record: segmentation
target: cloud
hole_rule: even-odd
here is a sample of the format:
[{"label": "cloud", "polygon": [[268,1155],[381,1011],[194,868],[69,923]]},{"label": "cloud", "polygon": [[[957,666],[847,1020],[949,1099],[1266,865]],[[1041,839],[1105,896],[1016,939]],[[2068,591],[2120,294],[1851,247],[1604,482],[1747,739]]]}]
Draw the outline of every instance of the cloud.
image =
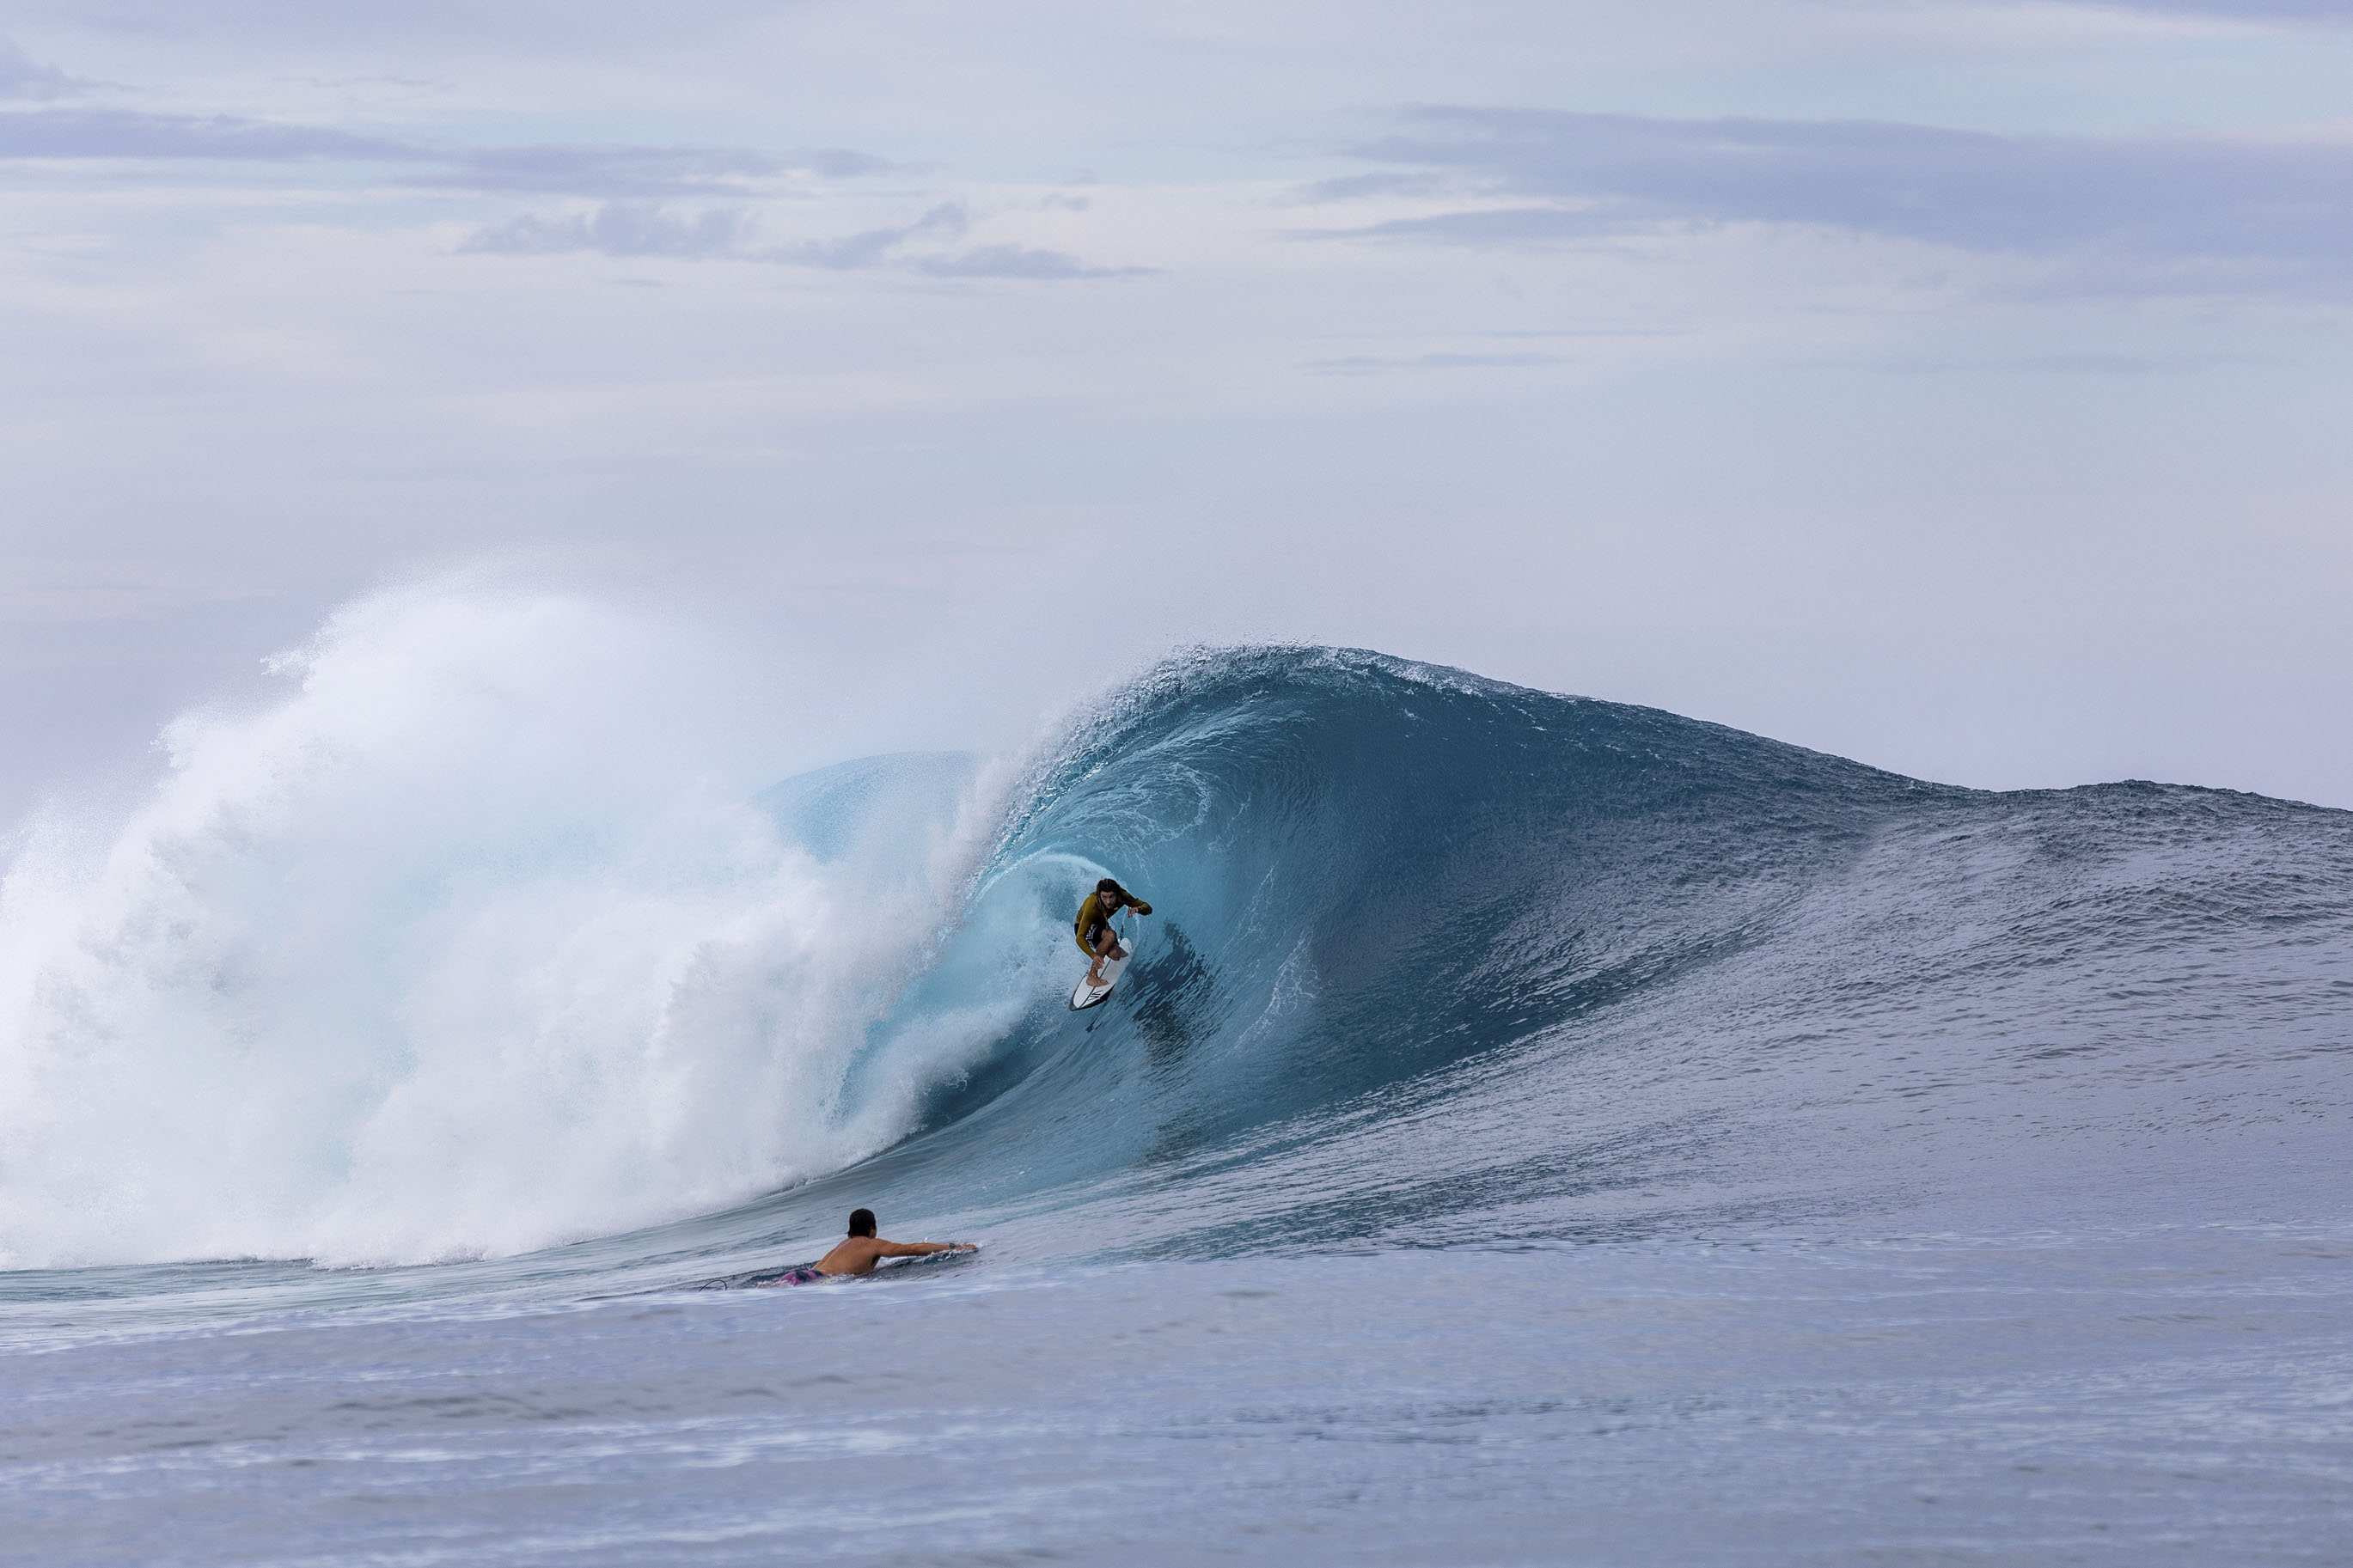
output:
[{"label": "cloud", "polygon": [[901,166],[886,159],[848,149],[818,148],[804,150],[794,155],[794,161],[807,171],[825,178],[844,178],[878,174],[895,171]]},{"label": "cloud", "polygon": [[2263,363],[2251,355],[2211,353],[2079,353],[2003,356],[1909,356],[1881,359],[1870,368],[1893,374],[2028,374],[2138,378],[2197,374],[2214,368],[2242,366]]},{"label": "cloud", "polygon": [[43,100],[71,96],[84,89],[86,85],[55,68],[36,64],[13,44],[0,43],[0,99]]},{"label": "cloud", "polygon": [[427,154],[408,144],[320,128],[277,124],[223,116],[197,117],[108,110],[63,110],[0,113],[0,158],[36,160],[218,160],[283,162],[325,159],[375,163],[417,161]]},{"label": "cloud", "polygon": [[2094,0],[2111,8],[2168,15],[2184,15],[2267,22],[2282,22],[2338,26],[2353,25],[2353,9],[2343,0]]},{"label": "cloud", "polygon": [[1567,363],[1561,355],[1539,353],[1430,353],[1408,356],[1350,356],[1307,363],[1304,368],[1314,374],[1332,375],[1359,375],[1434,370],[1542,367]]},{"label": "cloud", "polygon": [[616,257],[667,257],[696,258],[736,254],[742,247],[747,225],[741,214],[723,209],[706,211],[691,216],[673,216],[648,205],[613,202],[590,214],[556,217],[529,216],[478,232],[459,247],[464,252],[534,256],[591,250]]},{"label": "cloud", "polygon": [[937,204],[907,224],[865,230],[841,237],[782,246],[760,243],[754,223],[741,211],[712,208],[691,216],[674,215],[645,203],[610,203],[591,213],[553,216],[529,216],[478,231],[459,247],[467,253],[529,255],[593,252],[618,258],[667,257],[694,259],[724,258],[844,270],[896,266],[934,277],[1046,279],[1131,276],[1149,268],[1097,268],[1059,251],[998,243],[961,251],[902,254],[910,246],[959,240],[971,226],[965,205],[954,201]]},{"label": "cloud", "polygon": [[902,255],[906,247],[926,241],[952,241],[962,237],[970,226],[970,214],[961,202],[937,205],[908,226],[870,230],[839,239],[811,242],[766,251],[761,258],[843,269],[896,264],[927,276],[944,278],[1050,280],[1134,276],[1152,270],[1139,268],[1109,268],[1091,266],[1063,252],[1001,242],[963,250]]},{"label": "cloud", "polygon": [[2200,292],[2275,289],[2339,291],[2353,282],[2353,147],[2319,143],[2001,135],[1896,123],[1731,119],[1702,121],[1541,110],[1436,108],[1401,113],[1390,132],[1352,149],[1368,162],[1451,175],[1458,195],[1480,205],[1336,232],[1352,237],[1483,246],[1529,246],[1736,223],[1810,225],[1981,251],[2074,260],[2080,283],[2148,292]]},{"label": "cloud", "polygon": [[838,179],[881,173],[895,166],[883,160],[841,148],[769,153],[746,149],[554,144],[507,148],[448,148],[326,128],[224,116],[191,116],[99,109],[24,110],[0,113],[0,158],[36,160],[222,161],[275,163],[317,161],[398,165],[413,170],[402,182],[417,187],[494,194],[558,194],[626,200],[705,195],[802,174]]},{"label": "cloud", "polygon": [[906,244],[930,237],[951,239],[962,237],[970,224],[967,210],[961,203],[950,202],[937,205],[906,226],[871,229],[835,239],[811,241],[765,251],[763,258],[837,269],[852,269],[880,265]]},{"label": "cloud", "polygon": [[948,278],[985,278],[1033,279],[1093,279],[1147,275],[1156,269],[1138,267],[1109,268],[1091,266],[1061,251],[997,243],[944,256],[924,258],[915,263],[916,269],[931,276]]},{"label": "cloud", "polygon": [[777,156],[742,149],[717,149],[550,145],[469,152],[448,158],[447,166],[417,183],[484,192],[587,195],[621,198],[689,195],[800,174],[835,177],[878,173],[893,166],[882,160],[837,149]]},{"label": "cloud", "polygon": [[1657,226],[1655,216],[1636,219],[1620,207],[1569,209],[1544,206],[1454,211],[1422,218],[1395,220],[1340,232],[1347,237],[1421,239],[1472,246],[1492,245],[1510,246],[1604,237]]}]

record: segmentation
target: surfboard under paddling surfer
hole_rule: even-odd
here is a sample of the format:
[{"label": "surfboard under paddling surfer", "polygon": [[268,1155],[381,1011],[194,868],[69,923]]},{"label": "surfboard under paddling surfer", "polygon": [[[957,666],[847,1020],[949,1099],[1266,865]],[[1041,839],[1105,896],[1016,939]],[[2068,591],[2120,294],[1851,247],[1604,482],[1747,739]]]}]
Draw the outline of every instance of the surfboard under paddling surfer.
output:
[{"label": "surfboard under paddling surfer", "polygon": [[1152,914],[1152,906],[1126,892],[1114,879],[1105,878],[1099,881],[1095,890],[1082,903],[1073,926],[1078,945],[1090,955],[1091,963],[1085,984],[1091,986],[1103,985],[1102,966],[1107,958],[1122,953],[1111,921],[1122,908],[1132,908],[1140,917]]}]

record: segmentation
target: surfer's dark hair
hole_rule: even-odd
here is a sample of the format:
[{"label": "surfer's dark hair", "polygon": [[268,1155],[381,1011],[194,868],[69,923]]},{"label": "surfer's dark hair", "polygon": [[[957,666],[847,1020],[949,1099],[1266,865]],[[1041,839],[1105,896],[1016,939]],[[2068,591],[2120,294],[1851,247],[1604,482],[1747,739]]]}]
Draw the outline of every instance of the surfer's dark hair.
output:
[{"label": "surfer's dark hair", "polygon": [[1096,889],[1097,894],[1113,893],[1119,893],[1124,896],[1124,891],[1113,879],[1104,878],[1098,882]]},{"label": "surfer's dark hair", "polygon": [[849,1216],[847,1235],[855,1237],[869,1237],[875,1236],[877,1228],[876,1216],[871,1209],[860,1208],[853,1211]]}]

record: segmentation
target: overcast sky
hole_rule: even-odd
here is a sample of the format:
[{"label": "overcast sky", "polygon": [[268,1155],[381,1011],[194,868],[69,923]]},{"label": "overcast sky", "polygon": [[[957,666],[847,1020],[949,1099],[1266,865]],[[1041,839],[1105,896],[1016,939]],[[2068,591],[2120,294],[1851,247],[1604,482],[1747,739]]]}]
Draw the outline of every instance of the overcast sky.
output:
[{"label": "overcast sky", "polygon": [[800,761],[889,747],[1017,744],[1046,713],[1176,645],[1278,637],[1370,647],[1547,689],[1657,705],[1936,779],[2006,788],[2147,776],[2353,803],[2353,0],[1609,0],[1440,4],[477,0],[14,0],[0,20],[0,808],[129,767],[174,711],[254,691],[260,663],[357,594],[443,574],[578,591],[712,627],[749,670],[799,691]]}]

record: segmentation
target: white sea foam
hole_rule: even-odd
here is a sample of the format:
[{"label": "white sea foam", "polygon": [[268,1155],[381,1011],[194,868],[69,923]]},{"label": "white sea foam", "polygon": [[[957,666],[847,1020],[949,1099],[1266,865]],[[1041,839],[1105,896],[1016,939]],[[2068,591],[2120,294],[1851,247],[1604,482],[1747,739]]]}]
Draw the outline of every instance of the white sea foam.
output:
[{"label": "white sea foam", "polygon": [[170,769],[137,806],[108,823],[56,815],[32,827],[0,888],[0,1267],[253,1255],[390,1262],[506,1253],[704,1211],[848,1163],[900,1136],[921,1089],[974,1047],[952,1026],[909,1032],[896,1047],[923,1057],[861,1070],[855,1103],[843,1093],[854,1058],[955,907],[995,819],[981,801],[892,836],[896,863],[886,880],[856,858],[820,865],[744,800],[706,748],[738,721],[692,640],[574,600],[419,587],[355,604],[277,668],[293,689],[261,712],[185,716],[165,732]]}]

